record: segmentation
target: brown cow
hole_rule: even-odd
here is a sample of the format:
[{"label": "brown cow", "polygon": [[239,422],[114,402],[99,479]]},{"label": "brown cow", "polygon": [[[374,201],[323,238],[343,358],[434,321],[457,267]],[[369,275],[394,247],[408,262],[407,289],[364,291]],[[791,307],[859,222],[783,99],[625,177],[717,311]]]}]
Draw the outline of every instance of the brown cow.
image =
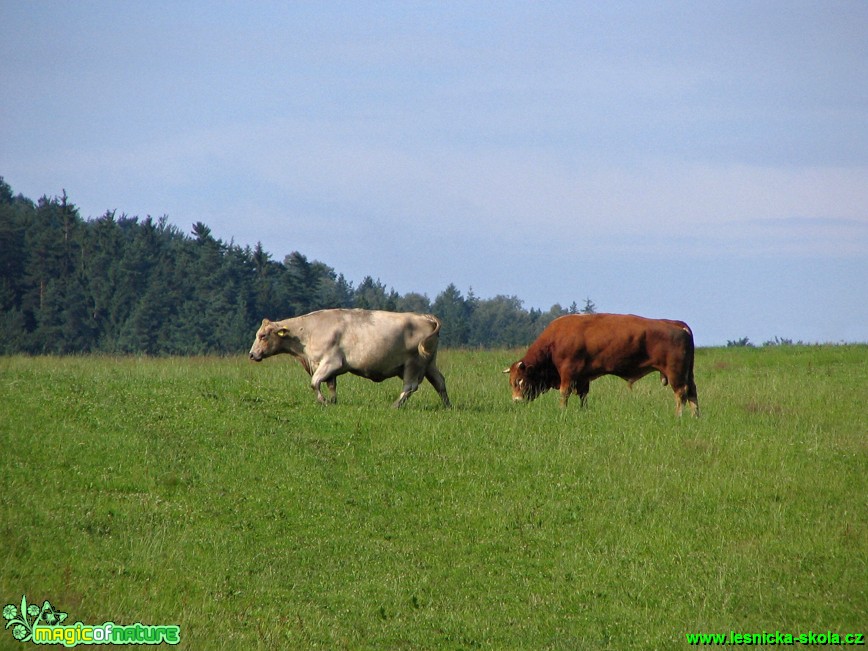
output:
[{"label": "brown cow", "polygon": [[561,405],[565,407],[571,393],[576,392],[585,406],[591,380],[607,375],[616,375],[631,384],[655,370],[660,372],[665,384],[670,384],[675,394],[677,416],[681,416],[683,404],[688,403],[694,416],[699,416],[697,392],[694,380],[694,344],[691,329],[681,321],[650,319],[632,315],[595,314],[591,315],[567,315],[554,320],[531,345],[524,357],[507,370],[515,401],[532,400],[549,389],[558,388],[561,395]]},{"label": "brown cow", "polygon": [[[336,402],[336,377],[348,372],[379,382],[392,377],[401,377],[404,383],[403,390],[393,407],[400,407],[419,386],[423,379],[428,379],[437,391],[446,407],[450,406],[445,380],[436,365],[436,360],[441,322],[432,315],[351,309],[328,309],[276,322],[263,319],[248,356],[255,362],[276,354],[287,353],[298,359],[311,378],[311,385],[320,403]],[[321,391],[323,381],[329,386],[330,400],[326,400]]]}]

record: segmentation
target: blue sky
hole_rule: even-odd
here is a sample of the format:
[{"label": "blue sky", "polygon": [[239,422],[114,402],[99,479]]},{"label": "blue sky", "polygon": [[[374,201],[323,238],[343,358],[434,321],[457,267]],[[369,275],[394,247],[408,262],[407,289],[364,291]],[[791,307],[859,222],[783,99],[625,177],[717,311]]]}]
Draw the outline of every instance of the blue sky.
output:
[{"label": "blue sky", "polygon": [[202,220],[220,237],[244,245],[259,242],[278,260],[295,249],[334,268],[356,284],[369,274],[400,292],[421,291],[432,299],[450,283],[484,298],[506,293],[542,309],[591,298],[600,310],[683,319],[692,325],[701,346],[747,337],[757,344],[776,336],[805,341],[868,341],[868,2],[853,1],[607,2],[53,2],[0,0],[0,173],[16,192],[34,198],[66,192],[86,219],[112,210],[141,217],[165,215],[183,230]]}]

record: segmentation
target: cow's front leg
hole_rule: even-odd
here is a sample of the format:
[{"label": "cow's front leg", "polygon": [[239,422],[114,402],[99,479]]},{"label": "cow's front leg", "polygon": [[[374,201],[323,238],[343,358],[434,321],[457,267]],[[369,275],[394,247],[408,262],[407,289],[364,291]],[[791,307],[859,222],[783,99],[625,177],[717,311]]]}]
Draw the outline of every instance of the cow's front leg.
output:
[{"label": "cow's front leg", "polygon": [[560,387],[560,392],[561,398],[560,403],[562,408],[566,408],[569,397],[572,393],[578,394],[580,401],[580,407],[584,408],[587,403],[587,396],[589,392],[589,382],[584,379],[573,379],[568,381],[562,381]]},{"label": "cow's front leg", "polygon": [[566,408],[567,406],[570,395],[574,388],[572,382],[568,380],[563,380],[560,385],[559,392],[560,390],[560,404],[561,408]]},{"label": "cow's front leg", "polygon": [[321,404],[328,404],[328,403],[320,388],[320,383],[312,381],[310,386],[315,393],[317,401]]},{"label": "cow's front leg", "polygon": [[576,389],[575,389],[579,396],[580,400],[580,406],[583,408],[587,406],[587,398],[589,391],[590,382],[584,379],[576,381]]},{"label": "cow's front leg", "polygon": [[[317,400],[322,404],[336,403],[336,376],[341,369],[341,361],[324,359],[320,363],[312,375],[311,382],[311,388],[315,391]],[[329,389],[330,397],[327,401],[321,390],[321,383],[326,382]]]}]

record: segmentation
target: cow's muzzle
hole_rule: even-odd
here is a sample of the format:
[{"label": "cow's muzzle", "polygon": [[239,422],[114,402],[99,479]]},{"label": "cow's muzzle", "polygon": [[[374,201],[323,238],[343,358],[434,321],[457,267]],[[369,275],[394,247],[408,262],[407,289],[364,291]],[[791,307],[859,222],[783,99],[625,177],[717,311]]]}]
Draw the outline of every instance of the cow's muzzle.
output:
[{"label": "cow's muzzle", "polygon": [[258,354],[251,351],[249,354],[249,359],[252,361],[257,362],[261,362],[263,358],[262,358],[261,354]]}]

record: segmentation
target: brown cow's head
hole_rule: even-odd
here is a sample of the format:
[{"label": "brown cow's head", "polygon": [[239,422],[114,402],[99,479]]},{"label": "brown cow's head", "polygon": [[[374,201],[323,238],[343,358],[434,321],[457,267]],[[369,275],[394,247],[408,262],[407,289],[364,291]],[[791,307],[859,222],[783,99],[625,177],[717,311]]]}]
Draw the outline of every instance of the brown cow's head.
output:
[{"label": "brown cow's head", "polygon": [[532,391],[532,383],[529,377],[528,368],[523,361],[519,361],[512,364],[509,368],[503,371],[509,375],[509,383],[512,390],[512,399],[517,402],[534,400],[540,392]]},{"label": "brown cow's head", "polygon": [[512,392],[513,401],[520,402],[535,400],[538,396],[552,388],[557,388],[559,384],[559,377],[553,366],[544,364],[535,365],[529,365],[522,361],[518,361],[502,372],[509,374],[509,381]]},{"label": "brown cow's head", "polygon": [[249,358],[253,361],[258,362],[277,353],[286,352],[286,341],[290,336],[289,331],[280,325],[265,318],[257,332],[252,346],[249,353]]}]

